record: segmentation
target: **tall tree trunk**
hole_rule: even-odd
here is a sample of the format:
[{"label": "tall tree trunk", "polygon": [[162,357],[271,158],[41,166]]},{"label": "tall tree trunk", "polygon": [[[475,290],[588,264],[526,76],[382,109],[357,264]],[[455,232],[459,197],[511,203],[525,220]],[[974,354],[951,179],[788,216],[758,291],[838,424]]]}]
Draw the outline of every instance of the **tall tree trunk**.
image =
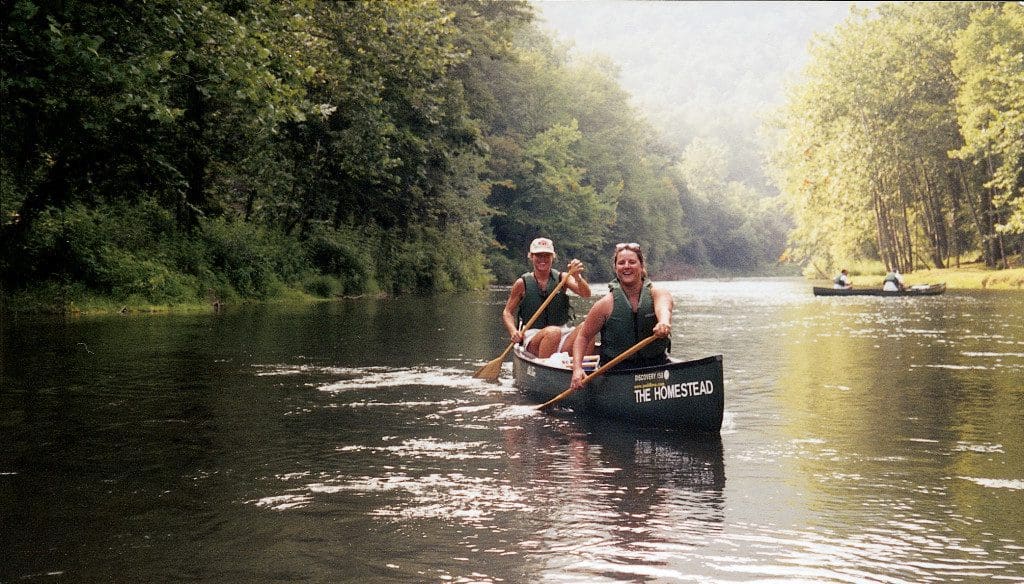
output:
[{"label": "tall tree trunk", "polygon": [[908,215],[908,201],[903,191],[902,180],[896,186],[896,196],[893,203],[899,207],[891,214],[899,218],[899,225],[894,225],[894,238],[897,243],[897,266],[900,271],[906,273],[913,271],[913,240],[910,231],[910,221]]},{"label": "tall tree trunk", "polygon": [[935,267],[940,269],[945,267],[944,256],[948,254],[948,242],[943,214],[941,208],[941,196],[929,178],[926,167],[922,162],[918,161],[919,172],[921,177],[922,191],[921,201],[924,208],[924,226],[926,235],[930,244],[929,254]]},{"label": "tall tree trunk", "polygon": [[[985,262],[990,267],[996,267],[1001,263],[1003,267],[1007,267],[1007,259],[1002,234],[997,231],[996,226],[1000,221],[1000,216],[999,211],[996,207],[994,201],[996,195],[994,189],[986,186],[983,190],[985,198],[985,224],[990,243],[991,255],[991,262]],[[986,160],[989,177],[993,176],[996,170],[993,159],[990,155]]]},{"label": "tall tree trunk", "polygon": [[179,214],[188,228],[197,227],[199,215],[207,208],[205,197],[205,182],[208,160],[204,151],[205,105],[203,97],[197,85],[193,85],[189,88],[188,97],[188,106],[185,114],[186,130],[186,166],[185,175],[187,183],[184,202]]},{"label": "tall tree trunk", "polygon": [[970,181],[962,161],[958,161],[957,163],[962,191],[968,201],[968,205],[975,227],[979,239],[979,243],[982,253],[982,258],[986,265],[990,265],[991,257],[989,247],[990,245],[985,224],[985,189],[982,188],[976,199],[971,192],[971,186],[972,182]]},{"label": "tall tree trunk", "polygon": [[884,199],[881,194],[882,192],[881,185],[876,182],[876,187],[873,194],[873,203],[876,219],[876,229],[878,236],[878,240],[879,254],[887,270],[895,268],[898,264],[898,259],[897,244],[895,240],[888,211]]},{"label": "tall tree trunk", "polygon": [[956,267],[960,268],[960,258],[961,254],[960,245],[959,219],[960,211],[960,192],[953,183],[953,180],[947,172],[947,181],[950,187],[951,209],[951,232],[952,232],[950,253],[954,259]]}]

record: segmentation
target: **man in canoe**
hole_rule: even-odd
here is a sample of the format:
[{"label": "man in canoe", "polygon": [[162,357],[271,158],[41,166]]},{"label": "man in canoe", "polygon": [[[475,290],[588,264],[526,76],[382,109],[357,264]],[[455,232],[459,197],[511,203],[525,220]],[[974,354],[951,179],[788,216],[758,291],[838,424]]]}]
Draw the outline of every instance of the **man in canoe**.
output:
[{"label": "man in canoe", "polygon": [[852,284],[849,278],[847,269],[842,269],[839,275],[836,276],[833,281],[833,289],[852,289]]},{"label": "man in canoe", "polygon": [[883,282],[883,291],[888,291],[892,292],[905,290],[906,287],[902,277],[898,270],[893,270],[886,275]]},{"label": "man in canoe", "polygon": [[622,362],[624,368],[665,363],[670,346],[671,321],[674,302],[669,292],[648,281],[643,252],[637,243],[619,243],[616,248],[613,258],[616,281],[610,285],[610,292],[595,303],[578,329],[578,334],[572,347],[573,371],[570,388],[577,389],[584,378],[583,357],[594,344],[596,335],[601,332],[601,364],[607,363],[649,336],[657,336],[656,340]]},{"label": "man in canoe", "polygon": [[547,358],[557,352],[570,350],[576,337],[576,327],[568,326],[571,313],[567,289],[586,299],[591,295],[590,286],[582,276],[583,264],[578,258],[570,261],[567,268],[567,279],[543,312],[537,318],[528,330],[520,332],[520,327],[531,320],[548,297],[549,293],[560,283],[563,274],[551,268],[556,256],[553,243],[549,238],[537,238],[532,242],[527,256],[533,266],[533,270],[524,274],[516,280],[512,287],[502,315],[503,322],[513,343],[523,343],[528,351],[539,358]]}]

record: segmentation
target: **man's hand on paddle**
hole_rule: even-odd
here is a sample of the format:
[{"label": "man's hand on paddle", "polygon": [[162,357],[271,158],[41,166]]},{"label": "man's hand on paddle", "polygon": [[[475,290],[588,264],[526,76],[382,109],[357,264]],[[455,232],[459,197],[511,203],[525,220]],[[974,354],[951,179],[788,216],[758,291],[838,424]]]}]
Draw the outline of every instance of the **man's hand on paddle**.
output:
[{"label": "man's hand on paddle", "polygon": [[574,259],[569,262],[567,269],[569,276],[575,277],[585,270],[583,263],[578,259]]}]

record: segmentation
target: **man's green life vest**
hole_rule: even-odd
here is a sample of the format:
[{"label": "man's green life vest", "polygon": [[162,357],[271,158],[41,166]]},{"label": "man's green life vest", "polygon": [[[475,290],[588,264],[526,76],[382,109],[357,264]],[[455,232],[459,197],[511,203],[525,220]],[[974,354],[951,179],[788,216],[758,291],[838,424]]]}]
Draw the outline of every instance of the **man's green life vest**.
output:
[{"label": "man's green life vest", "polygon": [[[520,327],[530,320],[547,298],[548,294],[561,279],[561,274],[555,270],[551,270],[548,282],[548,290],[541,291],[538,283],[532,272],[528,272],[522,275],[525,286],[525,295],[518,308],[517,319]],[[544,311],[531,326],[531,328],[542,328],[548,326],[560,326],[565,324],[571,319],[569,299],[566,293],[566,287],[563,286]]]}]

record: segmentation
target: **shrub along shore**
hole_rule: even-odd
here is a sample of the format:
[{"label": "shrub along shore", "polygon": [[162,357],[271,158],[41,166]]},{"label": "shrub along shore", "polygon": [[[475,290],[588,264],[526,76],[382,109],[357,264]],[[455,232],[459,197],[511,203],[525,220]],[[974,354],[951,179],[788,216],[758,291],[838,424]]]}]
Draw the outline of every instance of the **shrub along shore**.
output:
[{"label": "shrub along shore", "polygon": [[[237,298],[227,302],[218,300],[170,302],[162,304],[150,304],[134,299],[121,299],[89,295],[70,300],[63,299],[52,289],[37,291],[23,291],[13,295],[0,293],[0,312],[78,315],[139,314],[217,312],[232,307],[260,304],[293,305],[334,301],[369,296],[362,295],[322,297],[292,288],[282,287],[276,296],[261,299]],[[922,269],[903,276],[907,285],[945,283],[950,290],[988,289],[1024,291],[1024,268],[1013,268],[1000,270],[986,269],[983,264],[965,264],[958,268],[942,269]],[[875,272],[863,273],[851,269],[851,278],[856,288],[873,288],[882,286],[884,275]],[[819,279],[814,279],[815,284],[828,285]],[[375,297],[387,297],[382,293],[375,293]]]}]

